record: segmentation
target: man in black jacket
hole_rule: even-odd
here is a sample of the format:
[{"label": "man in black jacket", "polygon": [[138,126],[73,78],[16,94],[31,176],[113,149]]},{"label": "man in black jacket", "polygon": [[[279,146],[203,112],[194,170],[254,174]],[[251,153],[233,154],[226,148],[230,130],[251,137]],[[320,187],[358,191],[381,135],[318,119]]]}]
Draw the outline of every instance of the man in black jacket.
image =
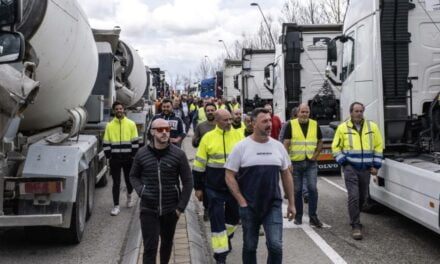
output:
[{"label": "man in black jacket", "polygon": [[165,119],[168,123],[171,128],[170,135],[170,142],[176,145],[176,146],[180,147],[182,142],[186,135],[185,130],[185,125],[182,119],[174,114],[173,111],[173,104],[171,100],[166,98],[162,100],[162,104],[161,107],[162,111],[161,113],[154,116],[152,120],[153,121],[159,118]]},{"label": "man in black jacket", "polygon": [[[172,144],[169,143],[171,128],[167,120],[159,118],[152,122],[150,129],[152,139],[150,145],[141,148],[136,155],[134,159],[133,166],[130,173],[130,180],[135,190],[141,199],[141,210],[140,217],[142,233],[144,244],[143,264],[155,263],[159,238],[161,239],[160,254],[160,264],[168,263],[170,258],[177,221],[181,213],[183,213],[188,203],[193,187],[193,181],[191,172],[185,152]],[[183,186],[182,191],[180,188],[180,182]]]}]

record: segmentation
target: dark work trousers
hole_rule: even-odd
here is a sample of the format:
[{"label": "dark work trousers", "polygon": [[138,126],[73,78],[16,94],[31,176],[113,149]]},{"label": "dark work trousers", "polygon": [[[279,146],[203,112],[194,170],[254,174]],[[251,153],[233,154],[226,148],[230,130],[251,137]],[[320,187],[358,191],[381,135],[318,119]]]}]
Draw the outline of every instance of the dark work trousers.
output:
[{"label": "dark work trousers", "polygon": [[231,241],[240,218],[238,205],[235,199],[229,191],[222,191],[214,190],[208,187],[205,188],[209,201],[209,212],[211,228],[212,237],[211,239],[215,260],[220,261],[225,261],[228,254],[231,250]]},{"label": "dark work trousers", "polygon": [[208,211],[209,207],[208,197],[206,191],[206,189],[203,185],[203,191],[202,189],[203,193],[203,204],[205,211]]},{"label": "dark work trousers", "polygon": [[121,180],[121,170],[123,170],[125,182],[127,189],[127,194],[131,194],[133,190],[133,188],[129,180],[129,175],[132,165],[133,160],[131,158],[123,159],[119,159],[113,158],[111,159],[110,160],[110,171],[113,181],[112,191],[114,204],[115,206],[119,205],[120,188]]},{"label": "dark work trousers", "polygon": [[159,216],[158,212],[154,210],[143,209],[140,214],[141,228],[143,239],[144,247],[143,260],[143,264],[155,264],[156,262],[157,250],[160,236],[161,245],[160,246],[160,264],[167,264],[170,258],[173,245],[173,240],[178,219],[176,212],[174,211],[170,213]]},{"label": "dark work trousers", "polygon": [[365,202],[367,201],[369,192],[370,172],[368,169],[360,170],[355,169],[352,165],[344,165],[343,168],[344,177],[347,190],[348,194],[348,208],[351,226],[358,228],[362,227],[360,221],[360,212]]}]

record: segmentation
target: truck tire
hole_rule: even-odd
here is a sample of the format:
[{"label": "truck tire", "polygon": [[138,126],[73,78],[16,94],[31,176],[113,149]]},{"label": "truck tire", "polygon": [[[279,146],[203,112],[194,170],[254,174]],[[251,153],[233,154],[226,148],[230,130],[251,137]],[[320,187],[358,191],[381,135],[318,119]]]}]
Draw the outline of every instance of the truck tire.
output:
[{"label": "truck tire", "polygon": [[78,185],[75,204],[73,204],[71,222],[69,229],[62,229],[60,230],[65,241],[71,244],[80,244],[84,231],[86,222],[87,206],[87,189],[88,191],[87,185],[88,185],[86,172],[85,171],[80,174],[78,181]]},{"label": "truck tire", "polygon": [[88,182],[87,199],[87,205],[86,220],[89,220],[92,214],[94,205],[95,189],[96,178],[97,170],[97,160],[96,158],[91,161],[89,165],[89,169],[87,171]]}]

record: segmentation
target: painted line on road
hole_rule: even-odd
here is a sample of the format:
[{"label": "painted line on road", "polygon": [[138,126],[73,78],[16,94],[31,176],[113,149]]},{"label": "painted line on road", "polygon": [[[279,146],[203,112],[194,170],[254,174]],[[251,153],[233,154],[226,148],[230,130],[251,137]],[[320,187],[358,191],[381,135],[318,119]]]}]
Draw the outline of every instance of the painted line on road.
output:
[{"label": "painted line on road", "polygon": [[347,193],[347,190],[339,185],[333,182],[325,177],[319,177],[328,183],[332,185],[342,191],[346,193]]},{"label": "painted line on road", "polygon": [[[283,219],[283,227],[288,228],[300,228],[304,230],[304,231],[312,240],[333,263],[338,264],[347,264],[347,262],[329,245],[327,243],[310,225],[303,221],[302,225],[296,225],[292,222],[290,222],[286,219]],[[283,212],[286,212],[287,209],[287,205],[283,203],[282,208]],[[307,220],[307,222],[309,217],[303,216],[303,220]],[[330,228],[329,225],[324,224],[324,227]]]},{"label": "painted line on road", "polygon": [[308,225],[303,225],[302,229],[327,256],[333,263],[338,264],[345,264],[347,263],[333,248],[329,246],[325,240],[312,228]]}]

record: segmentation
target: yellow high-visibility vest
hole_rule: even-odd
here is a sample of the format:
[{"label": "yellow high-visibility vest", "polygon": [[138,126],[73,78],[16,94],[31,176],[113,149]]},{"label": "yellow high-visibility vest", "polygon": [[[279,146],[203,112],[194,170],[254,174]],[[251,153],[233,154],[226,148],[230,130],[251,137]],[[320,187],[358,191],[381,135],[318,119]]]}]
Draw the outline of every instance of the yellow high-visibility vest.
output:
[{"label": "yellow high-visibility vest", "polygon": [[317,131],[318,125],[315,120],[309,119],[308,126],[307,135],[304,134],[297,118],[290,121],[291,123],[292,138],[290,140],[289,155],[292,161],[302,161],[306,159],[306,158],[311,159],[316,149],[318,140],[317,137]]},{"label": "yellow high-visibility vest", "polygon": [[204,107],[199,107],[198,110],[198,123],[199,123],[203,122],[207,120],[205,112]]},{"label": "yellow high-visibility vest", "polygon": [[339,164],[344,164],[347,162],[358,169],[365,169],[370,167],[381,168],[383,157],[383,144],[381,134],[376,124],[368,119],[363,121],[362,131],[359,134],[351,120],[347,120],[338,126],[332,144],[332,149],[333,155]]}]

